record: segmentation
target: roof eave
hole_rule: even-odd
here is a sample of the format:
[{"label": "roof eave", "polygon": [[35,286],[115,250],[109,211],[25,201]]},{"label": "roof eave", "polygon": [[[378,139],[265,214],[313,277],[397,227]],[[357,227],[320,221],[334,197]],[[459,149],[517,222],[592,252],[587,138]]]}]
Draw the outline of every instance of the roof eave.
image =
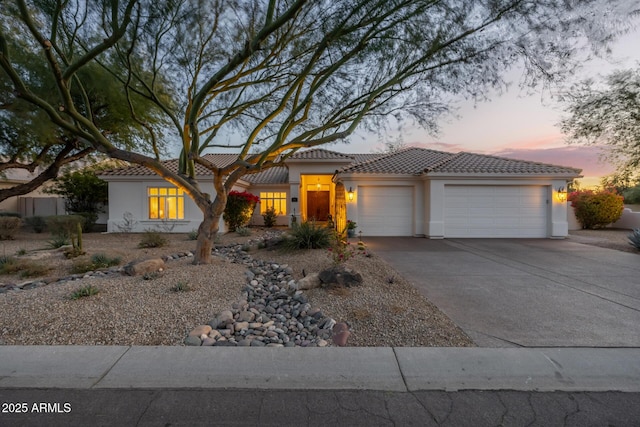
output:
[{"label": "roof eave", "polygon": [[564,179],[571,180],[584,177],[579,173],[570,172],[562,173],[476,173],[462,172],[458,173],[446,172],[429,172],[422,175],[425,179],[432,178],[437,178],[442,179],[446,178],[457,179],[542,179]]}]

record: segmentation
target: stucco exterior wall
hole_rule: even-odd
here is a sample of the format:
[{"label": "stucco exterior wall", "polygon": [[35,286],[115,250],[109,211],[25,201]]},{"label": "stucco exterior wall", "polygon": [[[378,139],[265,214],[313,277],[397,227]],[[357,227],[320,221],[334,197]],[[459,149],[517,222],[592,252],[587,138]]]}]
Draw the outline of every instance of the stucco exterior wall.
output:
[{"label": "stucco exterior wall", "polygon": [[[286,201],[286,215],[278,215],[276,222],[276,225],[281,226],[287,226],[290,220],[290,216],[292,212],[291,207],[291,200],[289,191],[291,186],[285,184],[281,185],[275,185],[267,186],[257,185],[252,187],[247,191],[259,197],[261,192],[287,192]],[[255,209],[251,221],[250,225],[260,226],[264,226],[264,219],[260,211],[260,204],[258,204]]]},{"label": "stucco exterior wall", "polygon": [[[149,211],[147,193],[147,187],[173,187],[173,185],[161,179],[150,178],[145,180],[117,179],[111,178],[109,182],[109,202],[107,232],[119,232],[124,222],[124,215],[128,212],[132,214],[136,222],[131,232],[142,232],[149,229],[168,232],[181,233],[187,233],[198,228],[202,220],[202,213],[193,200],[185,194],[184,219],[167,221],[149,219]],[[210,194],[215,194],[212,183],[201,182],[201,189]],[[219,224],[219,232],[226,232],[226,225],[221,217]],[[236,190],[241,191],[244,189],[238,186]],[[169,226],[173,227],[169,231]]]}]

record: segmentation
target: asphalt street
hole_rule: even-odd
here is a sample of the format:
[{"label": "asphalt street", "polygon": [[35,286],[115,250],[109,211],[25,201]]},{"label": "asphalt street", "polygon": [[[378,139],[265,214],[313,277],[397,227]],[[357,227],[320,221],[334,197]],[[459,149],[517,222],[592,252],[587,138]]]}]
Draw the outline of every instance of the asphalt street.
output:
[{"label": "asphalt street", "polygon": [[0,425],[5,426],[354,426],[549,426],[640,426],[640,393],[602,392],[572,392],[465,391],[453,392],[430,391],[412,392],[364,391],[256,390],[157,389],[111,390],[62,389],[0,389],[0,399],[4,409],[6,403],[26,403],[27,413],[5,412],[0,413]]}]

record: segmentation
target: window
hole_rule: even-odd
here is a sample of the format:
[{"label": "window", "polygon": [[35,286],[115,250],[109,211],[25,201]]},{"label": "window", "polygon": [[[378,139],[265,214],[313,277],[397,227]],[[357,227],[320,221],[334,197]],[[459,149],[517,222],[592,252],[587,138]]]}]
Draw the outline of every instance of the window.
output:
[{"label": "window", "polygon": [[260,192],[260,213],[265,214],[267,209],[273,207],[278,215],[286,215],[286,206],[287,192]]},{"label": "window", "polygon": [[184,192],[182,189],[161,187],[160,188],[148,187],[149,213],[149,219],[171,219],[175,220],[180,219],[184,219]]}]

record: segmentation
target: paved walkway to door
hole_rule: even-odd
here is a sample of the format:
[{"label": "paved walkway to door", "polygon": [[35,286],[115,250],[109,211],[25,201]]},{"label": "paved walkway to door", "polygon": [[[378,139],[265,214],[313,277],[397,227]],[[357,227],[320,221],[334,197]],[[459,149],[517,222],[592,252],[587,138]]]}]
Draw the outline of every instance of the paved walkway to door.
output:
[{"label": "paved walkway to door", "polygon": [[538,239],[456,239],[434,240],[406,237],[370,237],[364,239],[369,248],[389,263],[468,334],[481,347],[640,347],[640,255],[560,240]]}]

